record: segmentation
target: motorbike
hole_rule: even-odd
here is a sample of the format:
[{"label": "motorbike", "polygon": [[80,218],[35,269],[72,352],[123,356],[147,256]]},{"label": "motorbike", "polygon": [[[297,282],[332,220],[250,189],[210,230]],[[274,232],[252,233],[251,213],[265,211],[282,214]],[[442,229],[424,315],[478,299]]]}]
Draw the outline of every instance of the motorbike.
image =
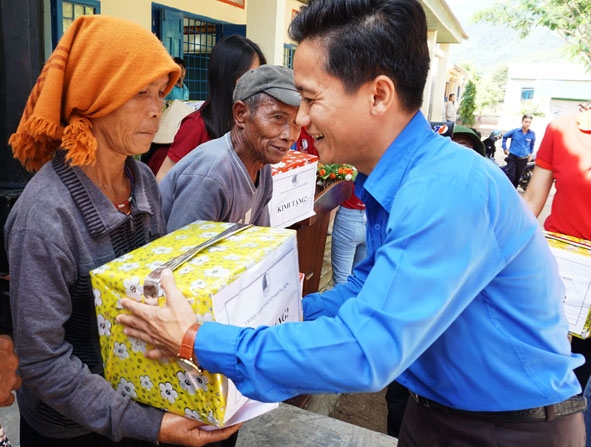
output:
[{"label": "motorbike", "polygon": [[[499,164],[495,159],[496,143],[502,136],[501,130],[493,130],[487,139],[483,140],[485,148],[486,156],[506,174],[507,174],[507,163],[503,164]],[[524,191],[526,191],[532,176],[535,165],[535,153],[531,159],[527,164],[520,178],[518,185]],[[454,122],[435,122],[430,122],[432,130],[440,135],[451,138],[454,131]]]},{"label": "motorbike", "polygon": [[[505,160],[505,164],[500,164],[495,160],[496,145],[496,141],[502,137],[502,133],[498,130],[493,130],[487,139],[483,140],[486,152],[486,156],[496,164],[507,175],[507,168],[506,157]],[[523,191],[526,191],[532,176],[535,165],[535,153],[531,160],[527,164],[519,180],[518,186],[522,188]]]},{"label": "motorbike", "polygon": [[[526,191],[530,181],[533,175],[533,171],[535,167],[535,154],[527,164],[519,180],[518,186],[524,191]],[[498,163],[493,157],[487,157],[493,162],[507,175],[507,163],[502,165]]]}]

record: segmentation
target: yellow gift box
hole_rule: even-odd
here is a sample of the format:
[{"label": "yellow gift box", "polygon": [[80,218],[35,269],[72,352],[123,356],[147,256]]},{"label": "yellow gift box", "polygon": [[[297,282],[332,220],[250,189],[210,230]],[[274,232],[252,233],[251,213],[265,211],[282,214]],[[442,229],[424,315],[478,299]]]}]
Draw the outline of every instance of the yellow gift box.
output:
[{"label": "yellow gift box", "polygon": [[[94,293],[105,379],[119,392],[139,402],[220,427],[246,420],[275,408],[278,404],[264,404],[253,401],[241,395],[232,382],[220,374],[214,374],[204,371],[202,375],[194,376],[187,372],[173,359],[166,361],[156,361],[144,358],[146,343],[126,336],[121,325],[116,324],[116,316],[123,312],[120,302],[126,295],[142,302],[144,278],[159,266],[217,235],[233,225],[228,223],[197,221],[114,260],[90,272]],[[199,253],[173,271],[176,283],[192,305],[198,322],[214,321],[241,326],[255,327],[302,320],[301,296],[295,231],[275,228],[251,227],[214,244]],[[163,306],[165,302],[163,291],[158,289],[158,305]]]},{"label": "yellow gift box", "polygon": [[564,308],[566,317],[569,323],[569,329],[572,334],[580,338],[587,339],[591,334],[591,241],[553,232],[546,232],[546,238],[557,261],[559,272],[566,289],[566,296],[564,300]]}]

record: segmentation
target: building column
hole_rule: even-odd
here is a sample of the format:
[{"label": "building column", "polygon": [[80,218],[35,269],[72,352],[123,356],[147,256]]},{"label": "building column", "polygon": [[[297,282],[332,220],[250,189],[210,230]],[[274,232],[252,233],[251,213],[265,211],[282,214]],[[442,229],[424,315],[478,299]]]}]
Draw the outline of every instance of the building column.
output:
[{"label": "building column", "polygon": [[438,59],[436,78],[434,82],[433,94],[431,110],[431,119],[434,121],[444,120],[444,100],[446,93],[447,72],[447,68],[449,57],[450,44],[440,44],[436,56]]},{"label": "building column", "polygon": [[423,95],[423,102],[421,107],[422,113],[426,116],[428,120],[432,120],[430,107],[433,89],[432,83],[434,79],[434,75],[437,71],[437,62],[435,54],[437,47],[437,31],[429,31],[428,34],[427,39],[431,64],[425,85]]},{"label": "building column", "polygon": [[247,37],[258,44],[261,48],[269,64],[283,65],[283,49],[284,43],[286,7],[286,0],[257,0],[247,2]]}]

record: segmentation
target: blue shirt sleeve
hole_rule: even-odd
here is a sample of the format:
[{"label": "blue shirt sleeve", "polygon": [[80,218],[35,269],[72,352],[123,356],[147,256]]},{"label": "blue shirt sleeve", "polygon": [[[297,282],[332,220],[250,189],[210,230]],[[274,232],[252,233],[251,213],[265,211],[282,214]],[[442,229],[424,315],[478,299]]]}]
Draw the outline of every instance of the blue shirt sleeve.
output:
[{"label": "blue shirt sleeve", "polygon": [[[273,327],[240,328],[214,323],[205,323],[198,333],[194,349],[201,365],[207,370],[226,374],[244,395],[262,401],[278,401],[303,393],[378,391],[406,370],[455,320],[500,269],[504,261],[491,228],[482,191],[459,189],[446,178],[411,181],[399,192],[383,243],[372,256],[373,267],[366,266],[356,272],[352,283],[325,293],[309,297],[304,300],[307,317],[314,320],[301,323],[290,323]],[[464,238],[466,231],[481,234],[481,238]],[[417,203],[417,194],[424,199]]]},{"label": "blue shirt sleeve", "polygon": [[314,293],[307,296],[303,299],[303,306],[304,320],[312,320],[322,316],[334,317],[337,313],[340,307],[346,299],[357,295],[367,277],[367,272],[372,267],[369,256],[365,261],[361,261],[359,265],[357,265],[355,270],[347,283],[340,284],[333,288],[323,293]]},{"label": "blue shirt sleeve", "polygon": [[509,131],[504,134],[503,133],[502,142],[502,148],[503,150],[507,150],[506,142],[508,138],[512,138],[512,134],[513,130]]}]

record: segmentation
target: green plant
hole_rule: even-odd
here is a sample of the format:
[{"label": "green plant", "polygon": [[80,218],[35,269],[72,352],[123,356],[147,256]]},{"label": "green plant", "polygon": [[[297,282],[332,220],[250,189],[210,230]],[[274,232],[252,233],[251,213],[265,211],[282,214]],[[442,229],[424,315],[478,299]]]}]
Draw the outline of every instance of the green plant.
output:
[{"label": "green plant", "polygon": [[476,87],[473,81],[469,80],[466,86],[462,95],[462,98],[458,113],[461,117],[462,123],[466,126],[470,127],[474,125],[475,118],[474,114],[476,110]]}]

